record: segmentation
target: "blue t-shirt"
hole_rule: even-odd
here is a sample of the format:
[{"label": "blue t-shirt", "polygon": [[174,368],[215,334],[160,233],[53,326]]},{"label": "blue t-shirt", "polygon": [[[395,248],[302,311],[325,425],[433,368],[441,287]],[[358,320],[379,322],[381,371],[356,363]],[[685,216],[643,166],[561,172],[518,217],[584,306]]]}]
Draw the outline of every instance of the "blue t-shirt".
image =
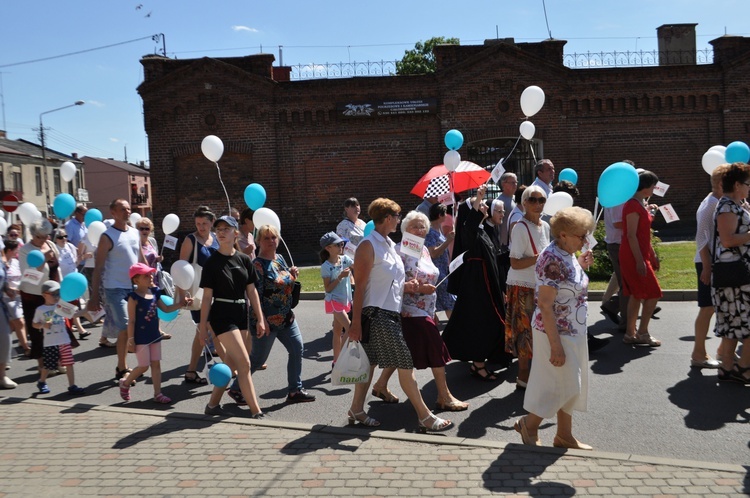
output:
[{"label": "blue t-shirt", "polygon": [[161,294],[161,290],[155,287],[150,290],[152,298],[145,298],[134,292],[129,293],[128,298],[136,300],[136,310],[134,334],[134,340],[136,345],[143,345],[161,341],[161,335],[159,329],[159,320],[157,312],[157,304]]},{"label": "blue t-shirt", "polygon": [[[351,282],[350,278],[344,278],[336,286],[331,293],[325,293],[325,301],[329,301],[333,300],[339,303],[346,305],[352,301],[352,297]],[[329,278],[331,282],[336,279],[343,270],[353,265],[353,259],[343,254],[339,259],[339,263],[334,265],[327,261],[322,264],[320,270],[322,278]]]}]

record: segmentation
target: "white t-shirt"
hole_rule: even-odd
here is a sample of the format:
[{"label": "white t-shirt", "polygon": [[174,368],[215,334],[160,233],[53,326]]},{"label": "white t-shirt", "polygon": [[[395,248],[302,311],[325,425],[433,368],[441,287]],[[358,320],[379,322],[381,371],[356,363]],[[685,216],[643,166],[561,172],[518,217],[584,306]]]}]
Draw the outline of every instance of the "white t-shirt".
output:
[{"label": "white t-shirt", "polygon": [[71,342],[65,326],[64,318],[55,313],[55,305],[43,305],[36,308],[33,320],[34,323],[46,323],[51,322],[52,326],[49,329],[45,328],[41,329],[44,335],[43,340],[44,347],[68,344]]},{"label": "white t-shirt", "polygon": [[78,252],[75,246],[67,241],[63,247],[58,246],[59,256],[59,264],[62,278],[69,274],[77,272],[77,264]]},{"label": "white t-shirt", "polygon": [[714,235],[714,212],[719,201],[720,200],[711,193],[702,201],[696,213],[696,222],[697,226],[696,237],[696,254],[694,260],[695,264],[702,262],[700,256],[700,251],[704,246],[708,245],[711,251],[711,242]]},{"label": "white t-shirt", "polygon": [[[509,254],[510,258],[520,259],[540,254],[550,244],[550,226],[544,221],[540,221],[540,225],[537,225],[524,218],[515,225],[512,231],[511,236],[513,242]],[[506,284],[530,288],[535,288],[536,284],[535,265],[530,265],[529,267],[519,270],[512,268],[509,269]]]},{"label": "white t-shirt", "polygon": [[624,204],[609,208],[604,208],[605,234],[605,242],[608,244],[621,244],[622,238],[622,228],[616,228],[613,224],[622,222],[622,215]]}]

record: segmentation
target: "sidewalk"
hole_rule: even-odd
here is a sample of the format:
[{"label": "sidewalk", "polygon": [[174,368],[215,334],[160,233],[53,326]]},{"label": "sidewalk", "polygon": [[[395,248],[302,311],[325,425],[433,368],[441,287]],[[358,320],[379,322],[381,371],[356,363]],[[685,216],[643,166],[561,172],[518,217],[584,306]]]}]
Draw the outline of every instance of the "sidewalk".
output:
[{"label": "sidewalk", "polygon": [[[74,496],[473,496],[498,494],[529,496],[615,495],[624,496],[745,496],[750,490],[748,469],[738,465],[715,464],[620,454],[530,448],[518,445],[457,438],[278,422],[211,418],[200,415],[0,397],[0,498],[23,496],[45,497]],[[519,440],[513,431],[507,440]]]}]

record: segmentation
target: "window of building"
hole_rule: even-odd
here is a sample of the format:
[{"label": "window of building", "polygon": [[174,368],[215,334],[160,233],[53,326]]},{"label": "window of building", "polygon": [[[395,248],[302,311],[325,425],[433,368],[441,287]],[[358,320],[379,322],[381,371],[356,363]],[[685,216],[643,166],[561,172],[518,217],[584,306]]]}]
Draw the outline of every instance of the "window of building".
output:
[{"label": "window of building", "polygon": [[23,192],[22,175],[21,171],[13,171],[12,175],[13,181],[13,190],[17,192]]},{"label": "window of building", "polygon": [[42,169],[40,166],[36,166],[35,169],[35,178],[36,194],[40,196],[43,192],[43,188]]},{"label": "window of building", "polygon": [[[516,173],[519,185],[523,184],[530,185],[534,180],[534,156],[541,157],[541,142],[537,140],[530,141],[524,140],[518,142],[516,137],[483,140],[469,144],[467,148],[467,157],[461,159],[472,162],[491,171],[500,159],[504,159],[503,165],[506,171]],[[487,198],[495,198],[499,193],[499,189],[488,189]],[[532,145],[534,149],[533,155],[531,149]]]},{"label": "window of building", "polygon": [[56,195],[62,192],[61,181],[60,170],[58,169],[53,169],[53,176],[54,194]]}]

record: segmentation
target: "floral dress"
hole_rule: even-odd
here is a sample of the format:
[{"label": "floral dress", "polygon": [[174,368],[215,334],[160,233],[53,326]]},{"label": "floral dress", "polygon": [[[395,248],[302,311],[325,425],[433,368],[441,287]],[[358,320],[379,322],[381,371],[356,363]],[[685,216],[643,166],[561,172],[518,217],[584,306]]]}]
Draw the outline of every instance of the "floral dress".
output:
[{"label": "floral dress", "polygon": [[[457,296],[449,293],[447,289],[448,281],[446,280],[437,288],[436,299],[437,297],[436,307],[437,311],[444,311],[453,310]],[[438,281],[442,280],[449,274],[450,254],[446,249],[439,257],[432,259],[433,264],[438,268],[439,272]],[[435,247],[439,246],[445,242],[446,238],[443,234],[431,227],[425,239],[424,247]]]},{"label": "floral dress", "polygon": [[[750,284],[737,288],[711,288],[712,298],[716,316],[714,332],[716,336],[725,338],[742,340],[750,337]],[[750,214],[728,197],[722,197],[716,208],[714,221],[719,214],[726,213],[732,213],[736,216],[737,222],[736,233],[747,233],[750,229]],[[750,245],[743,245],[733,248],[724,248],[718,236],[712,238],[716,261],[735,261],[740,258],[744,263],[746,267],[750,268]]]}]

